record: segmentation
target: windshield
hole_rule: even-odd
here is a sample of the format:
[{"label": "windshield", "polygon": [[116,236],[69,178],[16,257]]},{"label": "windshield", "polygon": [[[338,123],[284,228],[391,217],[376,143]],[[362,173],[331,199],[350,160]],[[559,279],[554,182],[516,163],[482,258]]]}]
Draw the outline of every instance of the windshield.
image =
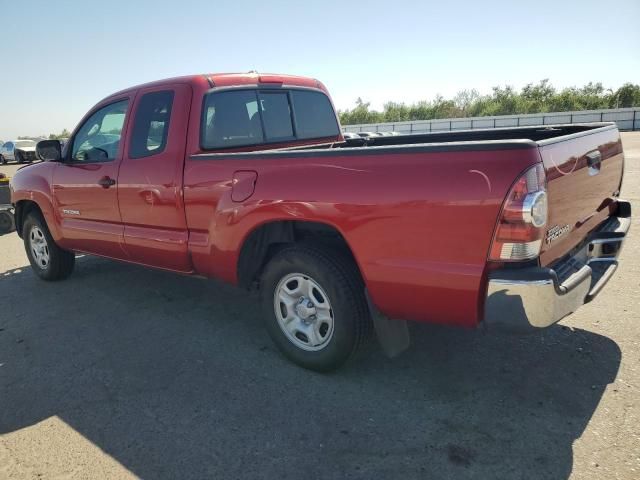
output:
[{"label": "windshield", "polygon": [[18,148],[31,147],[35,147],[36,144],[37,143],[31,140],[22,140],[20,141],[15,142],[15,147]]}]

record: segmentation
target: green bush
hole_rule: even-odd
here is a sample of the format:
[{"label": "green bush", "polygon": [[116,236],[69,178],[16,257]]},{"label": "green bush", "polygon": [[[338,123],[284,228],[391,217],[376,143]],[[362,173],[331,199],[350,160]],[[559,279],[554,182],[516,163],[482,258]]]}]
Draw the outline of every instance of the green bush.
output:
[{"label": "green bush", "polygon": [[601,83],[589,83],[581,88],[573,87],[558,91],[550,84],[547,78],[536,84],[528,84],[518,92],[511,86],[495,87],[490,95],[481,95],[475,90],[465,90],[460,92],[452,99],[445,99],[439,95],[432,101],[422,101],[412,104],[392,102],[385,103],[381,112],[370,109],[370,103],[363,101],[360,97],[356,101],[356,106],[350,110],[338,111],[342,125],[453,118],[572,111],[640,106],[640,85],[626,83],[617,90],[605,89]]}]

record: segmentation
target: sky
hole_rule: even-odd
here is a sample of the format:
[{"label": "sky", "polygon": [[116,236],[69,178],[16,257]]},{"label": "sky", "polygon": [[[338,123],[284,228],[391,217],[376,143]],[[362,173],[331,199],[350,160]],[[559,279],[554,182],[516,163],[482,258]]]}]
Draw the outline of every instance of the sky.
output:
[{"label": "sky", "polygon": [[39,135],[73,129],[87,110],[104,97],[123,88],[168,77],[200,73],[257,71],[303,75],[321,79],[328,87],[338,109],[352,108],[359,96],[379,109],[387,101],[410,102],[432,99],[438,94],[448,97],[465,88],[489,94],[492,86],[509,84],[518,88],[548,77],[555,87],[581,86],[592,80],[614,90],[626,82],[640,83],[640,0],[524,1],[419,0],[409,1],[294,1],[110,0],[106,2],[0,0],[0,139],[6,141],[21,135]]}]

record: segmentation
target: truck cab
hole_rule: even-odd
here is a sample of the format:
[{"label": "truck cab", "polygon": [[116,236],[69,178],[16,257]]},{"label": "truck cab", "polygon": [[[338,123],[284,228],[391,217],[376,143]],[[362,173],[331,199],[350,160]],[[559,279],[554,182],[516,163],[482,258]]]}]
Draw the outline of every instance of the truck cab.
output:
[{"label": "truck cab", "polygon": [[[340,128],[326,90],[320,82],[288,76],[245,74],[241,75],[205,75],[167,80],[118,92],[97,104],[79,124],[56,164],[51,166],[51,198],[53,206],[50,216],[54,236],[63,248],[184,272],[193,272],[189,254],[187,219],[184,208],[183,174],[186,156],[204,153],[248,151],[314,145],[328,145],[341,140]],[[249,181],[240,172],[241,181]],[[200,120],[200,108],[205,111]]]}]

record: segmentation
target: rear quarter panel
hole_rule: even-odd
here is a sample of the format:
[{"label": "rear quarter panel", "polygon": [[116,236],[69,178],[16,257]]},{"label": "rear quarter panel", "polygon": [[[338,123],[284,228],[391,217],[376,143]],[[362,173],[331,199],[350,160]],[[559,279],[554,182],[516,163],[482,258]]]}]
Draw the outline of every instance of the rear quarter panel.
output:
[{"label": "rear quarter panel", "polygon": [[[479,321],[479,303],[484,296],[484,273],[488,251],[502,201],[516,176],[540,158],[535,148],[503,151],[427,152],[412,148],[402,153],[390,153],[384,149],[368,148],[366,152],[333,151],[329,154],[250,155],[218,155],[215,160],[187,159],[184,177],[184,193],[192,256],[196,270],[206,275],[237,283],[236,266],[242,243],[252,230],[266,222],[277,220],[301,220],[325,223],[338,229],[351,247],[374,304],[389,317],[471,326]],[[232,177],[236,170],[252,170],[258,174],[254,195],[242,202],[234,202],[231,197]]]}]

